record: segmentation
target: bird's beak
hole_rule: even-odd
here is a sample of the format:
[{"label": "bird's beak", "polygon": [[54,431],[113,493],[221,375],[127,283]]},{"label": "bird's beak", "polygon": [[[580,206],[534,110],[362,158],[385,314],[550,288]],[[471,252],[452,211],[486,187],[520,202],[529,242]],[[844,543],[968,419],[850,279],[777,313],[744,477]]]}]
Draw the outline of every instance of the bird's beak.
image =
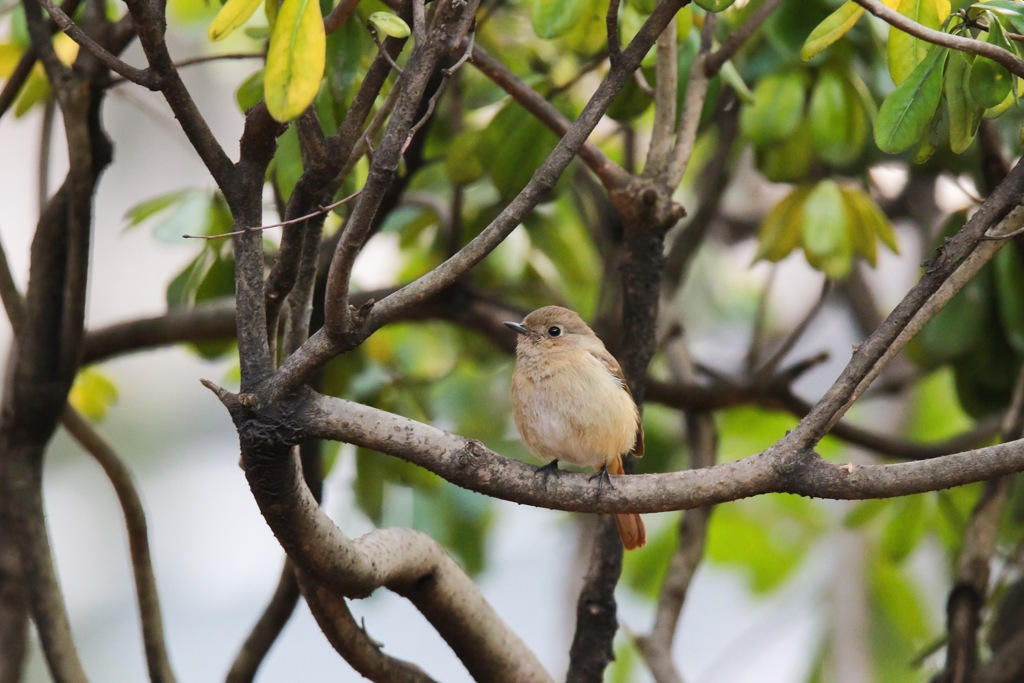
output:
[{"label": "bird's beak", "polygon": [[510,321],[504,321],[504,325],[521,335],[529,335],[529,329],[522,324],[518,322]]}]

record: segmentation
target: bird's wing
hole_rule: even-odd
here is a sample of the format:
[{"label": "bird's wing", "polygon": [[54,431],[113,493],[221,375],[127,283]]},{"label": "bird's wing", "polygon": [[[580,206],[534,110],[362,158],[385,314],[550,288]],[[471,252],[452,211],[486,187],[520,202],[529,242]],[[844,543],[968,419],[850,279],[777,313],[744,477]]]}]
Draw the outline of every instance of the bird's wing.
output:
[{"label": "bird's wing", "polygon": [[[602,348],[596,349],[588,349],[589,353],[599,361],[606,369],[635,403],[632,394],[624,377],[624,374],[618,361],[602,345]],[[632,453],[637,457],[642,457],[644,453],[644,437],[642,421],[638,409],[637,414],[637,424],[636,441]]]}]

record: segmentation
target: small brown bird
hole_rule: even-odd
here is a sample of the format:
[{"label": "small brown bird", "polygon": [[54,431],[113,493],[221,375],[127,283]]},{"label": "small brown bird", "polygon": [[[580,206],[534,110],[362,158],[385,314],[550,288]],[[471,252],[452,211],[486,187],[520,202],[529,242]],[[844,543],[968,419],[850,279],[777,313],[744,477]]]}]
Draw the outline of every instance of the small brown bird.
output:
[{"label": "small brown bird", "polygon": [[[644,447],[642,425],[638,409],[626,384],[620,365],[586,323],[574,311],[556,306],[548,306],[533,311],[520,323],[510,321],[503,323],[519,334],[516,351],[517,361],[513,377],[512,393],[515,423],[524,441],[533,452],[548,463],[537,471],[549,472],[561,460],[580,466],[593,467],[599,475],[624,474],[622,459],[624,454],[643,455]],[[638,513],[615,514],[616,523],[624,548],[631,549],[642,547],[646,541],[645,527]]]}]

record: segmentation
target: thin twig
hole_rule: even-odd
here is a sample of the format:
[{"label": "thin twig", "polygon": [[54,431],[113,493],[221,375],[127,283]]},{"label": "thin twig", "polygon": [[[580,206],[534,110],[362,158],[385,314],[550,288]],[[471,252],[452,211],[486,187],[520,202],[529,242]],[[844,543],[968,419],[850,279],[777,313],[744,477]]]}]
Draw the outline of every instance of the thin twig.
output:
[{"label": "thin twig", "polygon": [[705,66],[707,57],[710,50],[717,15],[708,12],[701,34],[701,47],[692,64],[674,146],[669,163],[664,173],[665,181],[668,187],[677,187],[681,181],[689,163],[696,140],[700,120],[708,90],[709,80]]},{"label": "thin twig", "polygon": [[620,0],[609,0],[608,10],[606,16],[606,23],[607,41],[609,56],[609,60],[613,66],[619,58],[621,53],[621,45],[618,27],[618,20]]},{"label": "thin twig", "polygon": [[[266,52],[238,52],[234,53],[225,53],[199,56],[185,59],[174,63],[174,67],[178,69],[215,62],[227,60],[262,59],[266,57]],[[110,80],[110,86],[113,87],[132,81],[123,77],[117,77]]]},{"label": "thin twig", "polygon": [[754,373],[755,377],[763,377],[772,374],[784,358],[793,348],[821,310],[827,300],[832,287],[831,281],[826,278],[818,298],[798,324],[794,328],[777,350],[758,367]]},{"label": "thin twig", "polygon": [[463,53],[455,63],[450,67],[441,70],[442,75],[448,78],[458,71],[471,57],[474,44],[475,44],[475,30],[474,32],[470,32],[467,38],[467,46]]},{"label": "thin twig", "polygon": [[728,37],[717,50],[708,55],[705,61],[706,75],[711,78],[718,74],[724,64],[735,55],[738,51],[758,30],[761,26],[781,4],[783,0],[766,0],[763,4],[754,11],[747,20]]},{"label": "thin twig", "polygon": [[327,205],[319,207],[316,211],[310,213],[299,217],[277,223],[242,229],[229,232],[212,235],[198,235],[184,234],[181,238],[211,240],[218,239],[240,235],[250,232],[261,231],[278,227],[285,227],[306,221],[312,218],[329,212],[349,202],[360,194],[361,190],[342,199]]},{"label": "thin twig", "polygon": [[336,31],[347,22],[358,6],[360,0],[342,0],[324,19],[324,23],[325,33],[330,34]]}]

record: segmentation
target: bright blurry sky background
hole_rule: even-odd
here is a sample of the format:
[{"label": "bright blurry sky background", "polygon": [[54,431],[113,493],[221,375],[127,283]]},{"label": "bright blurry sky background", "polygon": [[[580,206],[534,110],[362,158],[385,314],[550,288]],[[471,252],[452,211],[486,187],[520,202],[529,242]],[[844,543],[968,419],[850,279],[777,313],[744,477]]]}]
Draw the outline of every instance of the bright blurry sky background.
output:
[{"label": "bright blurry sky background", "polygon": [[[228,415],[198,378],[224,379],[227,364],[205,362],[179,349],[166,349],[114,360],[102,368],[117,384],[121,398],[100,430],[134,470],[150,522],[150,537],[172,661],[182,683],[219,681],[277,582],[282,554],[255,506],[237,462],[237,442]],[[163,312],[165,284],[195,255],[196,243],[160,243],[145,226],[126,232],[125,211],[134,204],[169,191],[192,187],[212,188],[212,182],[158,95],[122,87],[113,92],[104,110],[104,122],[115,143],[115,161],[103,177],[98,194],[88,313],[90,327]],[[827,540],[829,545],[777,595],[766,601],[752,598],[738,573],[703,565],[690,592],[677,639],[677,659],[689,683],[796,682],[806,678],[817,640],[831,621],[824,598],[855,577],[856,538],[841,530]],[[60,574],[85,667],[93,682],[135,683],[146,678],[125,538],[116,499],[97,466],[61,433],[48,454],[46,500]],[[567,514],[499,503],[501,514],[490,545],[489,569],[479,582],[487,598],[559,679],[563,677],[580,573],[579,525]],[[36,214],[35,166],[38,158],[38,119],[17,120],[7,115],[0,124],[0,235],[22,288],[27,278],[27,253]],[[468,681],[467,674],[441,640],[408,603],[382,590],[352,606],[355,614],[389,653],[412,660],[440,681]],[[361,681],[332,650],[302,606],[259,674],[260,681]],[[255,68],[251,63],[234,62],[190,69],[184,73],[216,135],[234,158],[242,119],[232,99],[235,86]],[[353,472],[343,464],[327,481],[326,507],[345,532],[355,536],[371,529],[368,521],[354,511],[348,482]],[[816,325],[814,352],[831,345],[833,361],[808,380],[819,386],[833,378],[849,355],[851,333],[846,322],[834,316]],[[797,261],[788,270],[791,309],[795,321],[817,295],[820,280]],[[639,634],[651,628],[652,610],[622,589],[620,599],[623,624]],[[357,274],[365,286],[389,283],[386,264],[361,262]],[[914,274],[919,255],[903,255],[900,281],[890,287],[889,304]],[[697,341],[696,350],[709,363],[720,366],[721,340]],[[27,681],[50,679],[35,647]],[[675,524],[678,514],[647,515],[649,525]],[[206,48],[201,43],[176,45],[175,55],[197,54]],[[0,322],[0,351],[6,356],[11,330]],[[64,170],[59,161],[52,176],[55,188]],[[838,520],[843,504],[825,506]],[[64,157],[60,136],[54,143],[58,158]],[[749,251],[736,257],[750,263]]]}]

